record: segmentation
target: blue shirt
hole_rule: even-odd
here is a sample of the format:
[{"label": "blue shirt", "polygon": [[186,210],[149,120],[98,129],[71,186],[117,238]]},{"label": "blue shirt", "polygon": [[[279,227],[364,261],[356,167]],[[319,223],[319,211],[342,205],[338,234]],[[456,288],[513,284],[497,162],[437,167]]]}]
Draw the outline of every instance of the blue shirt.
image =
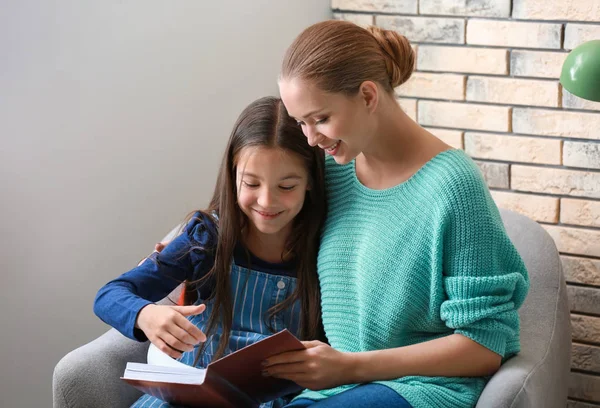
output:
[{"label": "blue shirt", "polygon": [[[100,289],[94,302],[94,311],[97,316],[129,338],[145,342],[147,338],[141,330],[135,328],[135,322],[140,311],[144,306],[162,299],[169,294],[184,280],[193,281],[205,276],[214,265],[214,250],[217,240],[217,226],[209,217],[197,212],[183,232],[177,237],[160,253],[156,253],[137,267],[113,280]],[[255,257],[241,245],[236,245],[230,275],[230,279],[233,304],[233,320],[225,355],[240,349],[285,328],[299,336],[301,302],[296,302],[291,306],[273,316],[267,321],[267,311],[291,295],[296,287],[296,262],[270,263]],[[206,303],[206,309],[202,314],[187,318],[204,332],[213,306],[213,299],[208,300],[213,292],[213,283],[208,279],[198,290],[198,299],[195,304]],[[223,330],[219,327],[208,337],[197,367],[206,367],[212,360]],[[132,406],[138,408],[169,408],[169,404],[149,395],[144,395]],[[184,352],[179,360],[188,365],[193,365],[198,346],[192,351]],[[289,399],[281,398],[261,405],[261,408],[276,408],[284,406]]]},{"label": "blue shirt", "polygon": [[[214,263],[214,250],[217,238],[217,226],[212,219],[200,213],[196,213],[183,232],[178,236],[160,253],[155,253],[140,265],[108,283],[98,291],[94,304],[94,313],[102,320],[129,338],[145,342],[147,338],[141,330],[135,328],[135,323],[140,310],[145,306],[163,299],[185,280],[191,281],[199,279],[209,272]],[[250,343],[239,340],[239,335],[256,339],[272,333],[264,320],[266,311],[289,296],[294,290],[296,283],[296,262],[269,263],[254,256],[240,244],[235,250],[231,274],[232,298],[234,302],[234,326],[245,332],[234,336],[240,346]],[[287,328],[298,336],[300,306],[295,304],[275,317],[270,323],[274,330]],[[198,288],[198,304],[209,298],[212,293],[212,283],[209,279],[202,287]],[[207,311],[191,320],[203,330],[204,318],[209,316],[211,305],[207,305]]]}]

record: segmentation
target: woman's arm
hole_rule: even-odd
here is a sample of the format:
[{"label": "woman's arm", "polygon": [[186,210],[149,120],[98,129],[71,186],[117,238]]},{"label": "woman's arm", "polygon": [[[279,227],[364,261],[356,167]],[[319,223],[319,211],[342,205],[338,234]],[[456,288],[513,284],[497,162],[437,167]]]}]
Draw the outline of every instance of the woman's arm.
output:
[{"label": "woman's arm", "polygon": [[406,376],[435,376],[458,377],[475,377],[492,375],[499,369],[501,362],[501,356],[472,340],[460,334],[453,334],[448,336],[409,346],[391,349],[354,353],[348,353],[349,370],[352,374],[352,383],[359,383],[380,380],[388,380]]},{"label": "woman's arm", "polygon": [[265,375],[292,380],[302,386],[313,390],[329,388],[345,384],[351,384],[390,380],[406,376],[427,376],[474,377],[492,375],[500,368],[501,356],[461,334],[453,334],[448,336],[414,345],[390,349],[352,353],[343,353],[335,350],[328,345],[318,341],[305,342],[306,350],[281,354],[270,358],[265,363]]}]

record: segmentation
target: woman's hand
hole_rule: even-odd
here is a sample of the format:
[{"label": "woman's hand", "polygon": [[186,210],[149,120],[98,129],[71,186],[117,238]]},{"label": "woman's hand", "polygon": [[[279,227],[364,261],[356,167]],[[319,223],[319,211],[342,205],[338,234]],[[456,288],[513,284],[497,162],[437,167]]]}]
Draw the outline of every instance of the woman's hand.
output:
[{"label": "woman's hand", "polygon": [[173,358],[179,358],[184,351],[189,351],[193,350],[194,346],[202,342],[206,341],[206,336],[201,330],[188,320],[186,317],[201,314],[205,309],[205,305],[177,306],[149,304],[141,309],[136,320],[136,327],[142,330],[151,342],[159,349]]},{"label": "woman's hand", "polygon": [[[169,241],[162,241],[156,244],[155,243],[155,248],[153,252],[154,253],[159,253],[171,242]],[[149,258],[147,257],[145,258],[144,258],[139,262],[137,266],[139,266],[143,263]]]},{"label": "woman's hand", "polygon": [[330,346],[320,341],[308,341],[303,343],[307,350],[304,350],[284,353],[271,357],[263,362],[263,375],[286,379],[290,380],[305,388],[317,390],[335,387],[341,385],[352,383],[352,362],[350,354],[337,351]]}]

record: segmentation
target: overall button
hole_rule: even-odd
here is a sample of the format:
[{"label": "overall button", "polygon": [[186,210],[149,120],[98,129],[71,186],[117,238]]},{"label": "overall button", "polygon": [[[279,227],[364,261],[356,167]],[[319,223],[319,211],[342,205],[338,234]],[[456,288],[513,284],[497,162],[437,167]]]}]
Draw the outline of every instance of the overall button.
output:
[{"label": "overall button", "polygon": [[286,285],[284,281],[278,281],[277,284],[278,289],[282,290],[283,289],[284,289]]}]

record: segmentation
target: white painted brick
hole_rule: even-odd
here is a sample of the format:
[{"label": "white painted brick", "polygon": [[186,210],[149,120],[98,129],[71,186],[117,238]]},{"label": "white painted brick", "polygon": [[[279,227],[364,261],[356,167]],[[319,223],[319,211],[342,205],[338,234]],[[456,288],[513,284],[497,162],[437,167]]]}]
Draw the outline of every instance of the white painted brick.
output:
[{"label": "white painted brick", "polygon": [[[600,25],[580,24],[568,23],[565,27],[565,32],[564,49],[570,50],[585,42],[592,40],[596,40],[600,39]],[[596,20],[600,20],[597,14]]]},{"label": "white painted brick", "polygon": [[487,184],[490,188],[509,188],[509,168],[508,164],[500,163],[495,163],[476,161],[476,163],[479,167],[483,174],[485,180]]},{"label": "white painted brick", "polygon": [[600,143],[591,143],[581,142],[565,141],[563,149],[563,163],[565,166],[586,168],[600,169]]},{"label": "white painted brick", "polygon": [[554,223],[558,222],[558,217],[559,199],[554,197],[547,197],[534,195],[500,191],[491,191],[492,196],[498,207],[508,209],[525,215],[539,222],[545,222]]},{"label": "white painted brick", "polygon": [[395,13],[417,14],[418,0],[332,0],[331,5],[332,9],[337,10],[360,11]]},{"label": "white painted brick", "polygon": [[576,138],[591,139],[600,140],[600,113],[589,113],[537,109],[523,108],[514,108],[512,117],[513,131],[516,133],[553,136],[560,136]]},{"label": "white painted brick", "polygon": [[470,156],[483,159],[500,160],[504,161],[525,162],[544,164],[561,164],[561,141],[554,139],[548,139],[480,133],[468,132],[465,135],[465,150]]},{"label": "white painted brick", "polygon": [[420,101],[418,105],[418,111],[419,123],[425,126],[457,128],[466,129],[498,131],[510,131],[510,108],[477,104],[472,104],[426,101]]},{"label": "white painted brick", "polygon": [[435,128],[424,128],[428,131],[450,146],[459,149],[463,149],[463,133],[465,132],[455,130]]},{"label": "white painted brick", "polygon": [[427,71],[434,71],[489,74],[503,75],[508,74],[507,64],[508,50],[465,47],[435,46],[421,45],[419,51],[417,61],[417,69]]},{"label": "white painted brick", "polygon": [[467,83],[466,97],[468,101],[508,104],[519,105],[553,107],[558,107],[559,103],[559,85],[557,81],[504,78],[469,76]]},{"label": "white painted brick", "polygon": [[583,284],[600,286],[600,260],[595,260],[587,258],[582,258],[564,255],[562,255],[561,259],[566,280],[570,282]]},{"label": "white painted brick", "polygon": [[333,13],[333,18],[337,20],[341,20],[348,21],[363,27],[374,25],[374,16],[366,14],[342,13]]},{"label": "white painted brick", "polygon": [[489,17],[502,17],[506,18],[510,17],[511,4],[511,0],[420,0],[419,14],[449,15]]},{"label": "white painted brick", "polygon": [[554,168],[549,168],[518,165],[511,165],[511,187],[513,190],[535,192],[550,194],[557,194],[580,197],[600,198],[600,172],[594,172]]},{"label": "white painted brick", "polygon": [[579,255],[593,256],[600,257],[600,230],[592,230],[558,226],[542,225],[554,240],[560,253],[565,253]]},{"label": "white painted brick", "polygon": [[513,10],[512,17],[519,19],[548,20],[564,20],[587,21],[597,21],[600,15],[600,3],[596,0],[554,0],[550,1],[546,0],[513,0]]},{"label": "white painted brick", "polygon": [[465,76],[453,74],[436,74],[415,72],[407,82],[397,89],[397,93],[402,96],[439,99],[458,100],[464,100],[465,88]]},{"label": "white painted brick", "polygon": [[510,71],[511,75],[516,76],[536,77],[545,78],[552,78],[559,79],[562,66],[568,53],[562,52],[539,51],[515,50],[511,53]]},{"label": "white painted brick", "polygon": [[382,28],[387,29],[394,30],[407,37],[408,41],[415,42],[453,43],[464,44],[465,38],[464,34],[465,30],[465,23],[464,19],[448,18],[410,17],[401,16],[376,16],[376,24]]},{"label": "white painted brick", "polygon": [[572,224],[593,227],[600,227],[600,201],[595,201],[579,199],[562,198],[560,208],[561,208],[560,217],[561,222],[565,224]]},{"label": "white painted brick", "polygon": [[417,100],[415,99],[399,98],[397,100],[398,103],[404,111],[412,120],[417,121]]},{"label": "white painted brick", "polygon": [[561,38],[561,24],[491,20],[470,19],[467,25],[467,34],[466,38],[467,44],[512,47],[551,49],[559,49],[561,46],[560,42]]},{"label": "white painted brick", "polygon": [[574,95],[570,93],[565,89],[563,87],[562,92],[563,96],[562,101],[562,106],[565,108],[576,109],[589,110],[600,111],[600,102],[592,101],[581,98]]}]

